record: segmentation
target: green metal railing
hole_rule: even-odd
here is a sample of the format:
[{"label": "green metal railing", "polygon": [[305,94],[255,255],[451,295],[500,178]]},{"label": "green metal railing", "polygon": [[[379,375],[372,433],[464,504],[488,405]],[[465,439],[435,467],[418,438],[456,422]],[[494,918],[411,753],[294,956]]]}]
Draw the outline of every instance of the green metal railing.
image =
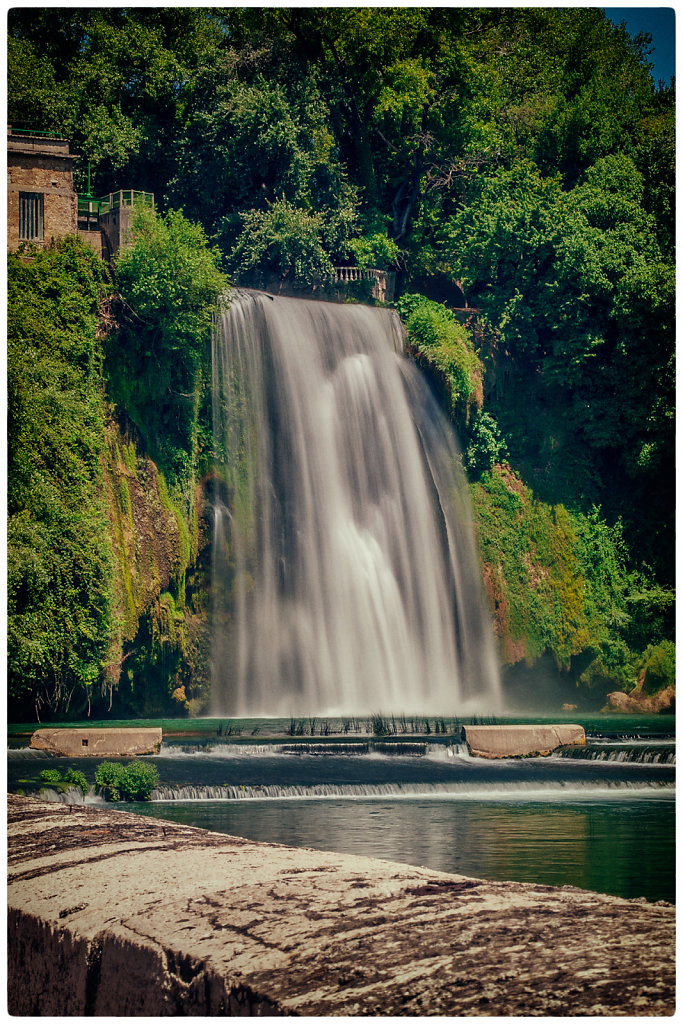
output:
[{"label": "green metal railing", "polygon": [[154,208],[154,194],[138,190],[127,189],[109,193],[107,196],[97,197],[85,194],[78,194],[78,225],[80,230],[99,230],[101,216],[115,209],[137,205],[146,205]]},{"label": "green metal railing", "polygon": [[9,134],[10,136],[17,135],[24,135],[60,139],[65,139],[65,136],[61,133],[50,131],[17,128],[11,127]]}]

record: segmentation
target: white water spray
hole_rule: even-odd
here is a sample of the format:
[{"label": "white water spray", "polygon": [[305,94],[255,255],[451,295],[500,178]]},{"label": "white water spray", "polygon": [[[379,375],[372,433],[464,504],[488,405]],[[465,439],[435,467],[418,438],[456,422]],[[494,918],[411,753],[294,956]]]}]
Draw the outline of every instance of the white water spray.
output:
[{"label": "white water spray", "polygon": [[214,337],[213,368],[214,433],[221,478],[216,493],[213,577],[213,713],[232,716],[396,712],[443,714],[497,710],[500,691],[499,676],[474,547],[464,479],[453,434],[417,370],[402,353],[401,325],[394,312],[241,292],[233,295]]}]

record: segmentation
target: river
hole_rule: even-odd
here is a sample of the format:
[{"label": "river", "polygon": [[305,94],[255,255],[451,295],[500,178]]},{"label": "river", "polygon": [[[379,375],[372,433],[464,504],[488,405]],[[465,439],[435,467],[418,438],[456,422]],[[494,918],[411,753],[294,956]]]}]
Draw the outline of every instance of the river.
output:
[{"label": "river", "polygon": [[[331,745],[281,742],[246,745],[228,741],[189,743],[179,738],[163,744],[159,757],[146,758],[158,766],[161,782],[150,803],[119,805],[122,809],[260,841],[365,855],[484,878],[574,886],[631,898],[675,901],[675,777],[673,736],[620,739],[593,738],[585,749],[570,748],[551,757],[493,761],[471,758],[461,745],[426,745],[414,742],[393,754],[368,751],[373,740],[359,741],[355,752],[329,753]],[[10,790],[46,765],[81,768],[92,781],[95,764],[87,759],[48,759],[46,755],[24,749],[9,751]]]}]

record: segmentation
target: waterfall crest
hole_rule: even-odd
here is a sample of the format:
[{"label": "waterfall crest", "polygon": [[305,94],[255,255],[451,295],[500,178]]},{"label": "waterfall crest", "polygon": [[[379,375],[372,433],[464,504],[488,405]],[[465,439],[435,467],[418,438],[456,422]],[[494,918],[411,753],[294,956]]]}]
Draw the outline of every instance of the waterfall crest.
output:
[{"label": "waterfall crest", "polygon": [[245,291],[234,293],[213,336],[213,426],[219,474],[214,505],[212,665],[214,713],[231,716],[391,712],[445,713],[497,709],[500,691],[499,675],[472,536],[465,482],[453,433],[415,367],[402,354],[401,323],[392,311],[279,297]]}]

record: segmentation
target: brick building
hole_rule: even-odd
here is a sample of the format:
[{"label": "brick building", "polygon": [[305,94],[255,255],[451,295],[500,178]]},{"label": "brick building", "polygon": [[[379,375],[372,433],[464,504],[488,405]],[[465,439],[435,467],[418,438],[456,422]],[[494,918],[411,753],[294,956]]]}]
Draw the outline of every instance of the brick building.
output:
[{"label": "brick building", "polygon": [[23,241],[39,246],[49,245],[51,239],[77,232],[78,200],[73,187],[73,165],[78,157],[69,153],[69,142],[55,134],[17,132],[13,133],[10,126],[8,130],[8,201],[7,214],[8,250],[16,250]]},{"label": "brick building", "polygon": [[73,164],[80,157],[69,153],[69,142],[56,133],[28,132],[9,128],[8,133],[8,204],[7,209],[8,251],[16,251],[23,241],[40,247],[49,245],[51,240],[75,233],[101,256],[110,258],[126,245],[133,207],[141,203],[154,207],[154,194],[133,190],[120,190],[99,198],[75,194],[73,183]]}]

